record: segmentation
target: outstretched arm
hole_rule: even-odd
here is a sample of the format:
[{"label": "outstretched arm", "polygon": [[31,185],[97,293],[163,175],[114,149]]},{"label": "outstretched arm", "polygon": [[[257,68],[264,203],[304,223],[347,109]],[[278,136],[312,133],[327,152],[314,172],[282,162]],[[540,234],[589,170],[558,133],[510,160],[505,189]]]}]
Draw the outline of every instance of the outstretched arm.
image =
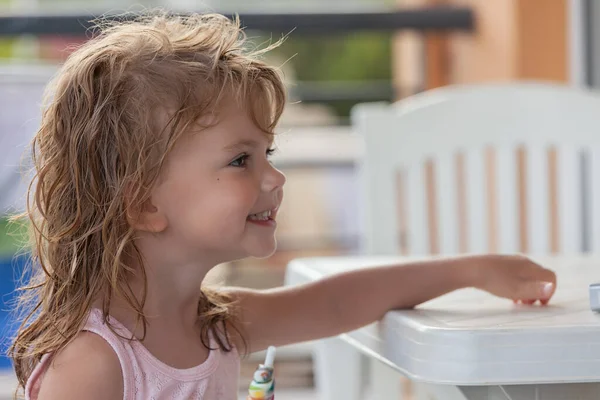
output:
[{"label": "outstretched arm", "polygon": [[229,289],[238,302],[243,331],[251,352],[262,350],[271,345],[277,346],[332,336],[359,328],[383,317],[386,312],[392,309],[411,308],[432,299],[460,288],[473,287],[485,290],[495,295],[515,300],[548,302],[554,292],[556,277],[552,271],[543,268],[526,257],[490,255],[450,258],[355,270],[335,275],[310,283],[298,286],[261,291],[242,289]]}]

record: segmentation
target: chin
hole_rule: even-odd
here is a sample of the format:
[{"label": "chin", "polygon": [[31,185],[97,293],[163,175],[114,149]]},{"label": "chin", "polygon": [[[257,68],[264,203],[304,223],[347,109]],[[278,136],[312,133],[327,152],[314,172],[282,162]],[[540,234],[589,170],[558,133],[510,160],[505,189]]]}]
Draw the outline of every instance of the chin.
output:
[{"label": "chin", "polygon": [[271,246],[267,246],[260,248],[254,248],[253,251],[248,252],[248,256],[254,258],[259,259],[263,259],[267,258],[271,256],[275,253],[277,249],[277,245],[275,241]]},{"label": "chin", "polygon": [[270,257],[275,253],[276,249],[275,248],[271,249],[272,250],[261,252],[255,252],[255,254],[251,254],[250,257],[258,259],[265,259]]}]

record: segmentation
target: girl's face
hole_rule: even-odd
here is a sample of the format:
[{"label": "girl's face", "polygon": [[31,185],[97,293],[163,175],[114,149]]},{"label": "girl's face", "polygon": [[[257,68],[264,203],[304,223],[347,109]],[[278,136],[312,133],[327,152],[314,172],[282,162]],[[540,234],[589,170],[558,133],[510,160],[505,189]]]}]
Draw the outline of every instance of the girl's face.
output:
[{"label": "girl's face", "polygon": [[246,257],[267,257],[276,250],[275,232],[277,211],[283,198],[284,175],[269,162],[269,156],[272,151],[272,137],[266,134],[253,124],[246,111],[238,106],[232,105],[220,111],[216,125],[185,134],[174,147],[166,163],[163,178],[153,192],[152,201],[167,219],[165,232],[172,243],[177,243],[176,247],[194,257],[198,256],[207,257],[223,262]]}]

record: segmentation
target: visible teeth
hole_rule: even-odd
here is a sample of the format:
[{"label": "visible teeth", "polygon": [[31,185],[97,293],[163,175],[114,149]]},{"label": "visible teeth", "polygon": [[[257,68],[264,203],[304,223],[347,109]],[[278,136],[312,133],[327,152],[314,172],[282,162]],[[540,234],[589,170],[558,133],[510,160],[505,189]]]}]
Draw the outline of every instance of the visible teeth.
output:
[{"label": "visible teeth", "polygon": [[270,211],[265,211],[260,213],[248,215],[250,216],[248,218],[252,220],[268,220],[271,215],[271,211],[269,210]]}]

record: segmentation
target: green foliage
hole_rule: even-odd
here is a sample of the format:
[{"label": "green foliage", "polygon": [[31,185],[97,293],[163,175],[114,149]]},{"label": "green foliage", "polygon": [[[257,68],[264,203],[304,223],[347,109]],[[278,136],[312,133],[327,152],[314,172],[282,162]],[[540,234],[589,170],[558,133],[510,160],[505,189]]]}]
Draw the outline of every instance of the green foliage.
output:
[{"label": "green foliage", "polygon": [[6,37],[0,37],[0,59],[8,59],[12,57],[12,51],[13,47],[14,39],[4,38]]},{"label": "green foliage", "polygon": [[7,258],[13,255],[18,251],[22,249],[27,237],[27,226],[21,222],[9,222],[5,216],[0,219],[0,258]]},{"label": "green foliage", "polygon": [[[391,34],[387,33],[359,32],[351,32],[344,36],[340,35],[314,35],[302,36],[292,32],[288,38],[274,53],[279,59],[289,60],[296,81],[354,81],[391,80]],[[349,115],[350,110],[355,103],[361,102],[361,98],[355,100],[337,101],[329,104],[337,114],[344,117]]]},{"label": "green foliage", "polygon": [[290,37],[277,51],[287,58],[293,57],[291,61],[299,81],[371,80],[382,79],[389,79],[391,75],[391,38],[389,34],[362,32],[354,32],[345,37],[335,36],[296,36],[292,33]]}]

